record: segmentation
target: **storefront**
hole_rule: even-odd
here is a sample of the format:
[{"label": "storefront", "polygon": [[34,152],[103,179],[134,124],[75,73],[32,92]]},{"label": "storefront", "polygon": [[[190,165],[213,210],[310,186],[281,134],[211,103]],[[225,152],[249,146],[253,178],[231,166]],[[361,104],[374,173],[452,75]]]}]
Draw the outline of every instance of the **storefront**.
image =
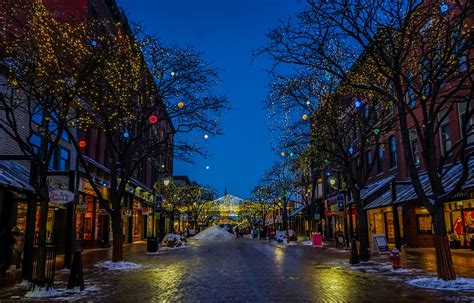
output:
[{"label": "storefront", "polygon": [[[81,178],[79,186],[79,198],[76,205],[76,239],[80,239],[84,241],[84,248],[90,248],[105,247],[109,246],[111,225],[110,217],[108,213],[99,202],[97,194],[91,185],[88,180]],[[104,199],[108,199],[108,188],[97,185]]]},{"label": "storefront", "polygon": [[468,199],[459,201],[447,203],[444,206],[446,227],[448,232],[449,237],[451,241],[460,241],[461,247],[469,248],[471,244],[471,239],[474,239],[474,199]]},{"label": "storefront", "polygon": [[[367,210],[367,213],[370,235],[385,235],[388,243],[391,244],[395,244],[395,226],[394,221],[393,206],[384,207]],[[398,213],[399,222],[403,221],[402,207],[400,205],[397,209]],[[403,238],[403,225],[399,223],[400,231],[400,237]],[[368,241],[372,241],[372,237],[370,237]]]}]

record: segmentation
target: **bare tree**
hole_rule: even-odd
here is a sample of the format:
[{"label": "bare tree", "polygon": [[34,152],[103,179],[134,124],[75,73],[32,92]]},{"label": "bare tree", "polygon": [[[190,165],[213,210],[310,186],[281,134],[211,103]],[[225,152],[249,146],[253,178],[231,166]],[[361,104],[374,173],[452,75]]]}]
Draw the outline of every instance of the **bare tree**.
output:
[{"label": "bare tree", "polygon": [[[469,161],[473,154],[467,149],[473,145],[469,138],[473,128],[465,118],[461,128],[462,137],[441,153],[436,139],[444,120],[457,106],[465,108],[466,117],[471,117],[473,112],[472,101],[472,34],[473,2],[460,0],[444,3],[416,0],[396,1],[373,0],[369,1],[309,0],[307,8],[299,14],[295,22],[282,23],[279,27],[269,33],[269,45],[261,50],[274,58],[276,64],[288,64],[324,72],[354,88],[362,89],[366,96],[375,94],[383,96],[395,106],[398,114],[398,121],[403,141],[405,157],[414,189],[420,202],[428,209],[433,218],[434,234],[437,261],[438,277],[447,280],[455,279],[444,219],[443,204],[461,190],[469,175]],[[449,185],[443,181],[449,169],[458,160],[462,174],[455,184]],[[420,163],[425,167],[430,187],[422,187],[418,167]],[[410,144],[415,138],[421,147],[421,153]],[[359,69],[361,61],[365,67]]]},{"label": "bare tree", "polygon": [[[20,151],[31,160],[30,173],[30,182],[37,194],[29,200],[28,211],[23,278],[31,280],[32,252],[37,204],[40,204],[39,234],[37,239],[39,246],[39,256],[36,269],[38,285],[44,287],[47,235],[46,225],[49,205],[49,190],[48,177],[52,160],[59,145],[70,140],[68,134],[75,136],[74,131],[67,134],[66,130],[74,124],[77,99],[86,89],[87,80],[93,71],[103,63],[102,59],[104,54],[98,54],[87,43],[105,23],[94,22],[82,23],[73,18],[49,11],[40,1],[18,1],[2,8],[6,24],[2,35],[0,61],[2,77],[0,92],[0,129],[18,145]],[[107,33],[103,33],[102,38],[107,40]]]}]

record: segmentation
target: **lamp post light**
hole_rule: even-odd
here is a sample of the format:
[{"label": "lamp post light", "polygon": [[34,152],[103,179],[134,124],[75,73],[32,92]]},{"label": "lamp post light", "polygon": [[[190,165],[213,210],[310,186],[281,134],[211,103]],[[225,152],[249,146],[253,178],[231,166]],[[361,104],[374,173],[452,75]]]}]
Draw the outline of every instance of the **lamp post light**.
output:
[{"label": "lamp post light", "polygon": [[[338,195],[344,191],[346,191],[348,195],[344,195],[343,206],[343,221],[344,239],[344,243],[345,249],[349,249],[349,238],[348,225],[346,212],[348,196],[349,191],[348,188],[342,189],[340,188],[336,185],[337,181],[335,177],[331,176],[331,177],[327,179],[332,188],[336,190]],[[339,204],[339,199],[338,197],[338,201],[337,203]],[[340,210],[339,206],[338,204],[338,210]],[[352,213],[348,215],[352,216]]]}]

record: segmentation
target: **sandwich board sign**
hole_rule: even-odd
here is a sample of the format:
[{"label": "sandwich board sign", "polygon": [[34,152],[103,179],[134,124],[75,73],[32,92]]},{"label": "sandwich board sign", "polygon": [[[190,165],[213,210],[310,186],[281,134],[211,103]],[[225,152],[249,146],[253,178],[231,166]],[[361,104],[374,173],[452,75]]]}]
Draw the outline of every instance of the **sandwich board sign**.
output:
[{"label": "sandwich board sign", "polygon": [[387,254],[389,253],[389,249],[388,244],[386,238],[384,234],[378,235],[373,234],[373,246],[374,244],[379,254]]}]

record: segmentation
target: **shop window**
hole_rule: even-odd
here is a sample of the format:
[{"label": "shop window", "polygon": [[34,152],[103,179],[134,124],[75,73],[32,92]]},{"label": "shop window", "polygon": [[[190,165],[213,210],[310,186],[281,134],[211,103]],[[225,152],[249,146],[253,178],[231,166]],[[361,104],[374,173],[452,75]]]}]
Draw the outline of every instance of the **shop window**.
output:
[{"label": "shop window", "polygon": [[420,234],[431,234],[432,232],[432,219],[430,215],[428,214],[417,214],[416,217],[417,229],[417,233]]},{"label": "shop window", "polygon": [[390,168],[393,168],[397,166],[398,157],[397,150],[397,141],[395,136],[393,135],[392,135],[389,140],[390,148]]}]

